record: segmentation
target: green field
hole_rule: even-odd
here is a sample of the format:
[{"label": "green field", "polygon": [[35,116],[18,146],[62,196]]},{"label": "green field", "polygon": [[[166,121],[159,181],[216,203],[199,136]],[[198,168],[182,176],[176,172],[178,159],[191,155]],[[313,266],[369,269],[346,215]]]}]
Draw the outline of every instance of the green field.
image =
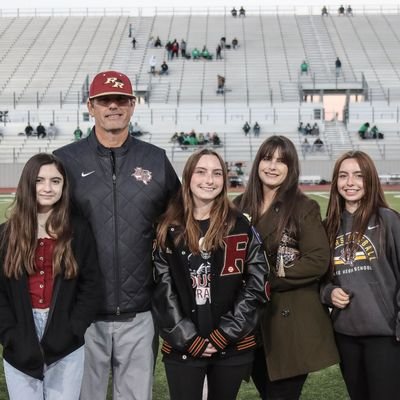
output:
[{"label": "green field", "polygon": [[[310,374],[303,391],[302,400],[344,400],[348,398],[338,366],[334,366],[325,370]],[[153,400],[168,400],[168,390],[162,363],[159,356],[156,367]],[[251,383],[243,383],[238,398],[240,400],[253,400],[258,398],[253,384]],[[321,213],[324,218],[328,200],[328,192],[309,192],[308,195],[319,203],[321,207]],[[400,211],[400,192],[386,192],[385,195],[391,207]],[[5,210],[12,200],[12,196],[0,196],[0,222],[5,220]],[[2,370],[2,364],[0,364],[0,400],[8,400]],[[110,393],[107,399],[111,399]]]}]

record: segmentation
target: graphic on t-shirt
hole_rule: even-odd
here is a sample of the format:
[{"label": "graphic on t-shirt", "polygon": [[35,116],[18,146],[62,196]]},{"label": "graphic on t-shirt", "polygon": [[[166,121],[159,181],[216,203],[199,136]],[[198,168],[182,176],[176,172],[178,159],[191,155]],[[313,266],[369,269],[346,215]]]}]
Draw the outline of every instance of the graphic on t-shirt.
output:
[{"label": "graphic on t-shirt", "polygon": [[193,288],[195,295],[196,305],[203,305],[207,303],[207,301],[211,304],[210,278],[211,262],[210,264],[211,253],[204,250],[203,247],[204,237],[201,237],[199,240],[200,255],[192,254],[188,255],[190,274]]},{"label": "graphic on t-shirt", "polygon": [[334,261],[335,269],[334,274],[338,276],[351,273],[365,271],[372,271],[371,261],[377,259],[377,252],[375,246],[367,236],[363,235],[359,243],[354,247],[349,245],[350,243],[350,233],[346,233],[345,235],[341,235],[336,238],[334,257]]}]

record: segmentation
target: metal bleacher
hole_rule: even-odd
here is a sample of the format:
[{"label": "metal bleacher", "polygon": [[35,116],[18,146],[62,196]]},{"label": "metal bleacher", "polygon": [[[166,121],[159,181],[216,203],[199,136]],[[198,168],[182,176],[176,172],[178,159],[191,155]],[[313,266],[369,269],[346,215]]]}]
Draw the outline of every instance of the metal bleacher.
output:
[{"label": "metal bleacher", "polygon": [[[251,161],[260,142],[269,134],[281,133],[293,138],[303,161],[332,161],[345,150],[362,148],[379,160],[397,161],[400,153],[400,54],[397,50],[400,43],[400,14],[396,12],[367,12],[354,8],[354,17],[340,17],[333,13],[326,17],[313,13],[248,11],[246,18],[234,18],[227,12],[156,12],[152,15],[96,15],[62,15],[0,16],[0,109],[8,110],[9,119],[0,138],[0,163],[22,162],[37,151],[49,151],[72,140],[72,133],[76,125],[88,126],[85,104],[81,102],[87,80],[100,70],[113,69],[124,71],[130,76],[141,98],[136,107],[134,119],[152,134],[144,139],[164,147],[177,162],[183,162],[188,153],[177,150],[168,142],[172,132],[194,130],[201,132],[217,131],[223,139],[223,156],[230,160],[243,159]],[[301,85],[343,85],[360,82],[362,75],[367,87],[363,100],[349,104],[346,122],[324,120],[323,103],[318,99],[313,103],[303,101]],[[299,121],[319,123],[325,152],[306,154],[301,151],[302,136],[296,130]],[[187,54],[195,47],[201,50],[205,45],[214,56],[212,60],[168,59],[164,45],[167,40],[187,41]],[[43,141],[18,135],[29,120],[34,123],[55,121],[60,133],[59,138]],[[357,135],[358,128],[365,120],[377,125],[385,134],[385,140],[362,141]],[[258,122],[263,129],[260,138],[243,137],[241,128],[245,121]],[[169,63],[169,74],[164,76],[149,74],[149,57],[157,56],[157,70],[164,59]],[[240,43],[237,49],[223,49],[222,60],[215,60],[215,49],[223,36],[229,45],[235,36]],[[216,95],[217,75],[226,77],[225,95]],[[310,74],[301,77],[299,66],[304,59],[310,64]],[[334,67],[336,56],[342,60],[342,74],[336,78]],[[150,39],[159,36],[164,47],[156,48],[149,45]],[[133,50],[128,28],[131,23],[137,44]]]}]

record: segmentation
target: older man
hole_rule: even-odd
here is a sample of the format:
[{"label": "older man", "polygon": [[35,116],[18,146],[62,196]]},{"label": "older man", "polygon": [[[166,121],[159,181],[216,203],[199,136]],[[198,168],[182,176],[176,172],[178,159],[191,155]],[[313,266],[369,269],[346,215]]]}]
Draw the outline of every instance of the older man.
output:
[{"label": "older man", "polygon": [[86,332],[85,368],[81,394],[81,400],[106,399],[110,368],[112,366],[113,399],[151,400],[152,377],[154,360],[152,345],[154,335],[154,327],[150,307],[150,300],[152,293],[152,245],[154,237],[154,224],[159,216],[165,209],[168,201],[179,189],[180,183],[164,151],[156,146],[134,139],[128,132],[129,123],[135,109],[135,98],[130,80],[126,75],[115,71],[106,71],[96,75],[91,83],[87,105],[90,115],[94,117],[95,125],[88,137],[59,149],[55,152],[63,161],[67,169],[72,188],[72,201],[75,209],[88,218],[95,236],[103,279],[103,297],[96,320]]}]

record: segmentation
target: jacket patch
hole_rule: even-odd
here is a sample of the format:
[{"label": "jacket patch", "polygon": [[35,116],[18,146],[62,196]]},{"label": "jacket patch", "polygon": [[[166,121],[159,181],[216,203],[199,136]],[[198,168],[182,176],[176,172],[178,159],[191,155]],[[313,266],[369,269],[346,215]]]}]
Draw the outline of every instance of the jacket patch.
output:
[{"label": "jacket patch", "polygon": [[248,234],[239,234],[225,237],[224,240],[225,245],[224,264],[220,275],[222,276],[242,274],[245,261],[247,253],[247,246],[249,239]]},{"label": "jacket patch", "polygon": [[146,186],[152,179],[152,172],[148,170],[146,170],[140,167],[136,167],[134,171],[131,176],[136,177],[134,178],[138,181],[142,181]]}]

